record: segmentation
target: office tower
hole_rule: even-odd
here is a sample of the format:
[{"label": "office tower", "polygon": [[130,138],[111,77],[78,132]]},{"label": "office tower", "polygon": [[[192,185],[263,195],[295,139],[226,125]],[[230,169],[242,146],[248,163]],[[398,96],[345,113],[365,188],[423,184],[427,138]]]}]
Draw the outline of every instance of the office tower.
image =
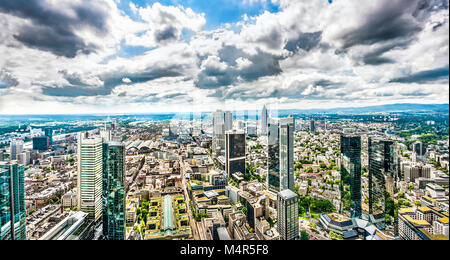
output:
[{"label": "office tower", "polygon": [[224,114],[220,109],[212,114],[213,120],[213,138],[212,145],[213,155],[214,157],[218,157],[222,155],[222,151],[224,151],[225,147],[225,125]]},{"label": "office tower", "polygon": [[412,144],[413,150],[414,153],[418,156],[424,156],[426,152],[426,148],[423,144],[422,142],[416,142]]},{"label": "office tower", "polygon": [[231,112],[225,112],[224,115],[224,119],[225,131],[228,131],[233,129],[233,113]]},{"label": "office tower", "polygon": [[[340,139],[341,143],[341,179],[345,185],[350,185],[350,212],[352,218],[361,218],[361,136],[347,136],[341,135]],[[343,187],[341,185],[341,196],[345,196],[344,195]],[[344,198],[341,198],[342,203]],[[341,206],[341,211],[343,208]]]},{"label": "office tower", "polygon": [[49,148],[49,138],[46,136],[39,136],[37,137],[33,137],[32,141],[33,143],[33,150],[40,152],[43,152],[48,150]]},{"label": "office tower", "polygon": [[49,144],[50,147],[53,143],[53,130],[51,128],[47,128],[43,131],[45,132],[45,136],[49,137],[48,138]]},{"label": "office tower", "polygon": [[26,222],[25,199],[24,174],[24,165],[19,165],[16,161],[0,162],[0,240],[26,240]]},{"label": "office tower", "polygon": [[126,179],[125,164],[125,147],[123,143],[117,142],[109,142],[103,144],[103,180],[102,182],[103,186],[102,193],[103,205],[102,209],[103,213],[103,235],[109,240],[125,240],[125,183]]},{"label": "office tower", "polygon": [[294,192],[294,142],[295,120],[292,116],[288,118],[283,118],[279,120],[280,127],[279,128],[279,148],[280,152],[279,156],[280,182],[280,187],[281,191],[285,189],[289,189]]},{"label": "office tower", "polygon": [[278,193],[277,199],[278,205],[277,210],[278,214],[277,229],[280,235],[283,240],[293,240],[298,239],[299,235],[299,230],[298,207],[298,203],[299,199],[297,194],[290,190],[286,189]]},{"label": "office tower", "polygon": [[244,131],[230,130],[226,134],[225,170],[229,176],[236,172],[240,172],[245,174],[245,164],[246,156],[245,152],[246,146],[246,137]]},{"label": "office tower", "polygon": [[311,132],[315,132],[316,130],[315,126],[315,122],[316,121],[312,120],[310,122],[310,130]]},{"label": "office tower", "polygon": [[23,141],[19,140],[12,140],[10,144],[10,160],[17,160],[17,154],[22,153],[23,151]]},{"label": "office tower", "polygon": [[397,171],[397,166],[395,158],[395,149],[393,141],[369,138],[368,141],[369,167],[369,221],[376,225],[379,229],[384,229],[385,225],[385,193],[388,192],[388,187],[393,195],[392,187],[393,185],[393,179]]},{"label": "office tower", "polygon": [[102,212],[102,138],[88,138],[87,134],[81,133],[78,136],[78,147],[77,151],[78,161],[78,190],[77,188],[78,196],[78,204],[80,210],[89,214],[88,219],[96,222],[100,219]]},{"label": "office tower", "polygon": [[279,122],[275,119],[269,118],[268,123],[268,141],[267,152],[268,156],[267,160],[268,174],[267,179],[268,185],[268,189],[273,192],[280,192],[280,177],[279,173],[280,169],[279,160],[279,152],[280,154],[279,145]]},{"label": "office tower", "polygon": [[100,133],[100,137],[101,137],[103,142],[108,142],[112,141],[112,131],[110,130],[101,130]]},{"label": "office tower", "polygon": [[261,135],[267,135],[268,121],[268,112],[266,107],[264,104],[263,110],[262,108],[260,123]]}]

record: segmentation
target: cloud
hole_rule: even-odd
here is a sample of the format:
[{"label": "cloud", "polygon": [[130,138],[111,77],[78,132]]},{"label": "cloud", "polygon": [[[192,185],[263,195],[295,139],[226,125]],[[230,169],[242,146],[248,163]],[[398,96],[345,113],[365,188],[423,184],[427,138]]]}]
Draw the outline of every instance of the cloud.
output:
[{"label": "cloud", "polygon": [[76,2],[70,1],[59,2],[60,6],[55,6],[52,2],[36,0],[16,0],[12,1],[0,1],[0,13],[4,13],[19,17],[25,20],[19,27],[14,35],[15,39],[29,47],[38,49],[50,52],[58,56],[62,56],[72,58],[79,54],[89,54],[96,51],[98,47],[95,44],[86,42],[79,34],[79,30],[90,30],[98,34],[106,35],[108,28],[106,23],[107,11],[104,5],[96,1],[87,1],[85,0]]},{"label": "cloud", "polygon": [[449,68],[447,65],[447,67],[430,70],[422,71],[408,75],[403,77],[395,78],[389,81],[392,83],[427,83],[439,80],[446,79],[448,85],[449,72]]}]

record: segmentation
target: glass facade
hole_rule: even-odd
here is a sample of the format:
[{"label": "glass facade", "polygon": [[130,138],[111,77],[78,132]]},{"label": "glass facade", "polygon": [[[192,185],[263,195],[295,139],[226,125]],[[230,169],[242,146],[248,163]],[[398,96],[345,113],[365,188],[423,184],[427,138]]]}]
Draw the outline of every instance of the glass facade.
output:
[{"label": "glass facade", "polygon": [[[26,223],[25,200],[24,177],[24,167],[13,162],[8,163],[0,163],[0,222],[0,236],[1,240],[26,240]],[[15,223],[12,226],[11,223]]]},{"label": "glass facade", "polygon": [[297,194],[288,189],[282,191],[278,193],[277,199],[278,205],[277,209],[278,213],[277,229],[280,235],[283,240],[293,240],[298,239],[299,235],[298,203],[299,199]]},{"label": "glass facade", "polygon": [[103,202],[103,235],[109,240],[125,240],[125,176],[126,175],[125,168],[125,148],[124,144],[115,142],[109,142],[104,144],[103,145],[103,190],[102,194]]},{"label": "glass facade", "polygon": [[395,153],[394,141],[384,140],[378,140],[370,138],[368,140],[369,162],[369,220],[379,228],[384,230],[385,208],[385,199],[386,193],[394,192],[394,179],[397,173],[397,159]]},{"label": "glass facade", "polygon": [[47,151],[49,147],[49,138],[46,136],[37,136],[39,137],[35,137],[32,139],[33,145],[33,150],[41,151]]},{"label": "glass facade", "polygon": [[280,192],[280,187],[279,164],[279,129],[278,122],[273,119],[269,119],[268,124],[268,146],[267,150],[268,156],[267,160],[268,168],[268,175],[267,179],[268,185],[269,190],[276,192]]},{"label": "glass facade", "polygon": [[225,171],[230,175],[237,172],[245,173],[246,169],[245,168],[245,157],[246,141],[245,132],[241,131],[229,131],[226,135],[226,167]]},{"label": "glass facade", "polygon": [[279,148],[280,153],[279,157],[280,163],[280,179],[281,177],[280,187],[281,191],[287,189],[294,191],[294,131],[295,121],[293,117],[286,118],[280,119],[280,128],[279,133],[280,143]]},{"label": "glass facade", "polygon": [[[350,186],[350,214],[352,218],[361,218],[362,211],[361,204],[361,136],[347,136],[341,135],[341,179],[343,184]],[[343,202],[345,194],[344,188],[341,184],[341,202]],[[343,211],[345,207],[341,206],[341,211]]]}]

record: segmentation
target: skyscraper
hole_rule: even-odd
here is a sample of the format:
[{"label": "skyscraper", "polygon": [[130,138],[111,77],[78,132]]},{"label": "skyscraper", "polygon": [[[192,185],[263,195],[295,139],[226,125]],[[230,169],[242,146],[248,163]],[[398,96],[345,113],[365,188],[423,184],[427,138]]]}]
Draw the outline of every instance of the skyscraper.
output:
[{"label": "skyscraper", "polygon": [[310,122],[310,130],[311,132],[315,132],[316,130],[315,126],[315,122],[316,121],[312,120]]},{"label": "skyscraper", "polygon": [[299,199],[297,194],[290,190],[286,189],[278,193],[277,200],[278,203],[277,212],[278,219],[277,224],[277,229],[280,235],[283,240],[291,240],[298,239],[299,235],[299,230],[298,207],[298,201]]},{"label": "skyscraper", "polygon": [[267,178],[268,186],[267,184],[269,190],[276,193],[280,191],[280,177],[279,172],[280,168],[279,155],[279,122],[275,119],[269,118],[268,123],[268,138],[267,152],[268,156],[267,160],[268,170],[268,174]]},{"label": "skyscraper", "polygon": [[24,166],[14,161],[10,161],[8,162],[0,162],[0,240],[26,240],[26,225],[25,198],[24,175]]},{"label": "skyscraper", "polygon": [[226,133],[226,135],[225,170],[230,177],[233,173],[238,172],[245,173],[245,164],[246,156],[245,152],[246,146],[246,137],[244,131],[231,130]]},{"label": "skyscraper", "polygon": [[233,113],[228,111],[224,113],[224,119],[225,131],[228,131],[233,129]]},{"label": "skyscraper", "polygon": [[280,179],[281,177],[280,187],[281,191],[285,189],[289,189],[294,192],[294,141],[295,121],[296,120],[292,117],[280,119],[279,142],[280,140],[280,153],[279,157],[280,163]]},{"label": "skyscraper", "polygon": [[222,151],[224,151],[225,147],[225,126],[224,113],[220,110],[218,110],[212,114],[213,120],[213,133],[212,148],[212,152],[214,157],[218,157],[222,155]]},{"label": "skyscraper", "polygon": [[49,148],[49,137],[47,136],[36,136],[38,137],[33,137],[32,141],[33,143],[33,150],[41,152],[47,151]]},{"label": "skyscraper", "polygon": [[12,140],[10,144],[10,160],[17,160],[17,155],[23,152],[23,141],[21,140]]},{"label": "skyscraper", "polygon": [[50,147],[53,143],[53,130],[50,128],[45,128],[44,133],[45,131],[45,136],[49,137],[48,138],[48,140]]},{"label": "skyscraper", "polygon": [[109,240],[125,240],[125,174],[126,176],[125,167],[125,147],[123,143],[117,142],[109,142],[103,144],[103,180],[102,182],[103,186],[102,193],[103,205],[102,209],[103,213],[103,235]]},{"label": "skyscraper", "polygon": [[397,172],[397,166],[396,162],[394,142],[389,140],[385,140],[369,138],[368,141],[369,165],[369,221],[381,229],[385,229],[385,193],[389,190],[393,189],[393,184],[394,178]]},{"label": "skyscraper", "polygon": [[268,176],[267,178],[269,191],[278,192],[287,189],[294,191],[294,163],[293,154],[295,123],[295,119],[291,117],[276,120],[269,117],[268,128]]},{"label": "skyscraper", "polygon": [[[361,218],[361,136],[347,136],[341,135],[340,139],[341,143],[341,179],[345,185],[350,185],[350,212],[352,218]],[[343,187],[341,185],[341,196],[345,196]],[[342,203],[344,201],[342,197],[341,199]],[[343,207],[340,208],[343,210]]]},{"label": "skyscraper", "polygon": [[267,135],[268,121],[268,112],[266,107],[264,104],[263,110],[262,108],[260,123],[261,135]]},{"label": "skyscraper", "polygon": [[81,133],[78,136],[78,147],[77,151],[78,155],[78,204],[80,210],[89,214],[88,219],[96,222],[100,219],[102,212],[102,138],[89,138]]}]

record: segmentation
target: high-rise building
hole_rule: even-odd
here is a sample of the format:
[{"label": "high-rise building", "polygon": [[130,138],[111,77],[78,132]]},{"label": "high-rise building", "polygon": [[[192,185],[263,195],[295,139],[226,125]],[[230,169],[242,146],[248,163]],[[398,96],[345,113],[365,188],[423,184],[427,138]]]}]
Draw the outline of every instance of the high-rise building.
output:
[{"label": "high-rise building", "polygon": [[49,137],[48,138],[49,144],[51,146],[53,143],[53,130],[51,128],[47,128],[44,130],[45,136]]},{"label": "high-rise building", "polygon": [[126,179],[125,164],[125,147],[123,143],[117,142],[109,142],[103,144],[103,180],[102,182],[103,186],[102,193],[103,205],[102,209],[103,213],[103,235],[109,240],[125,240],[125,183]]},{"label": "high-rise building", "polygon": [[245,131],[231,130],[226,133],[226,139],[225,166],[225,170],[229,176],[236,172],[240,172],[245,174],[246,146],[246,140]]},{"label": "high-rise building", "polygon": [[279,145],[279,122],[275,119],[269,118],[268,123],[268,132],[267,137],[268,135],[267,155],[268,153],[267,162],[268,173],[267,178],[267,185],[269,190],[276,193],[280,191],[280,177],[279,173],[280,169],[279,152],[280,154]]},{"label": "high-rise building", "polygon": [[233,129],[233,113],[228,111],[224,113],[224,119],[225,131],[228,131]]},{"label": "high-rise building", "polygon": [[92,220],[96,222],[101,219],[102,209],[102,138],[89,138],[83,133],[78,134],[78,147],[77,151],[78,161],[78,190],[77,188],[78,196],[78,204],[80,210],[89,214],[88,219]]},{"label": "high-rise building", "polygon": [[264,104],[264,106],[261,113],[260,126],[261,135],[267,135],[268,121],[268,112],[266,107]]},{"label": "high-rise building", "polygon": [[397,172],[397,167],[395,155],[395,147],[393,141],[386,140],[374,139],[369,137],[368,142],[369,166],[369,221],[381,229],[385,229],[385,194],[387,191],[387,187],[391,187],[394,178]]},{"label": "high-rise building", "polygon": [[17,160],[17,155],[23,152],[23,141],[21,140],[12,140],[10,144],[10,160]]},{"label": "high-rise building", "polygon": [[269,118],[268,127],[268,161],[267,159],[268,167],[268,174],[267,181],[269,190],[276,193],[285,189],[289,189],[294,191],[294,152],[293,154],[295,123],[295,119],[291,117],[276,120],[276,119]]},{"label": "high-rise building", "polygon": [[294,192],[294,142],[295,120],[293,117],[289,117],[280,119],[279,124],[280,122],[279,139],[280,143],[279,145],[280,153],[279,158],[280,162],[279,166],[280,172],[280,187],[281,191],[285,189],[289,189]]},{"label": "high-rise building", "polygon": [[3,161],[3,157],[4,157],[3,151],[0,150],[0,161]]},{"label": "high-rise building", "polygon": [[219,110],[218,111],[212,113],[213,121],[213,133],[212,148],[212,152],[214,157],[218,157],[222,155],[222,151],[226,150],[225,149],[225,124],[224,115],[223,111]]},{"label": "high-rise building", "polygon": [[49,148],[49,138],[46,136],[36,136],[38,137],[33,137],[32,141],[33,143],[33,150],[41,152],[47,151]]},{"label": "high-rise building", "polygon": [[[340,139],[341,149],[341,179],[344,185],[350,185],[350,212],[352,218],[361,218],[361,150],[361,136],[347,136],[341,135]],[[343,186],[341,186],[341,196],[344,197],[345,196]],[[345,202],[343,198],[341,198],[341,202]],[[345,209],[341,205],[341,210]]]},{"label": "high-rise building", "polygon": [[316,121],[312,120],[310,122],[310,130],[311,132],[315,132],[316,130],[315,126],[315,122]]},{"label": "high-rise building", "polygon": [[278,214],[277,229],[280,235],[283,240],[293,240],[298,239],[299,235],[299,230],[298,207],[298,202],[299,198],[297,194],[290,190],[286,189],[278,193],[277,200],[277,212]]},{"label": "high-rise building", "polygon": [[0,162],[0,240],[26,240],[26,222],[25,199],[24,170],[24,165],[19,165],[16,161]]},{"label": "high-rise building", "polygon": [[419,142],[416,142],[412,144],[413,150],[414,153],[418,156],[424,156],[426,152],[426,147],[422,144],[424,143],[417,141]]}]

